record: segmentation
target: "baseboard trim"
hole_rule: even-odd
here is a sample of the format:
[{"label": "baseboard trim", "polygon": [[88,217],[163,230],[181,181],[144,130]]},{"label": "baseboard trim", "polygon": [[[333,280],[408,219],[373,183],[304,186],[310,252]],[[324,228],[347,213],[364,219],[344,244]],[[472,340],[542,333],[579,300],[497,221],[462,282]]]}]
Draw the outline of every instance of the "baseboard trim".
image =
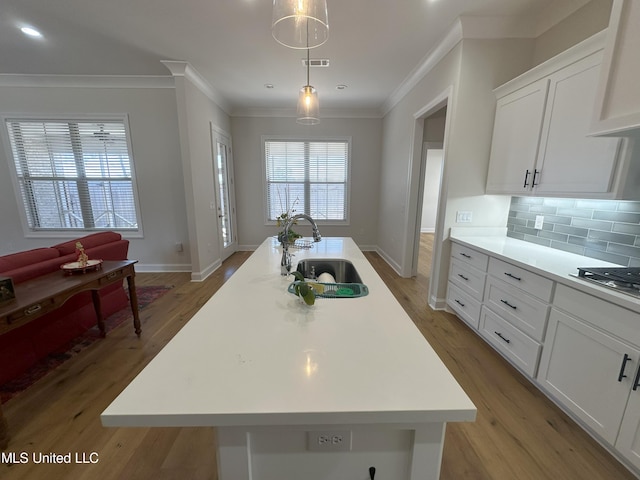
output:
[{"label": "baseboard trim", "polygon": [[140,263],[136,263],[135,268],[136,272],[143,273],[162,273],[185,272],[191,272],[191,264],[158,264]]},{"label": "baseboard trim", "polygon": [[191,282],[200,282],[205,280],[216,270],[222,265],[222,262],[219,258],[210,265],[200,272],[192,272],[191,277]]}]

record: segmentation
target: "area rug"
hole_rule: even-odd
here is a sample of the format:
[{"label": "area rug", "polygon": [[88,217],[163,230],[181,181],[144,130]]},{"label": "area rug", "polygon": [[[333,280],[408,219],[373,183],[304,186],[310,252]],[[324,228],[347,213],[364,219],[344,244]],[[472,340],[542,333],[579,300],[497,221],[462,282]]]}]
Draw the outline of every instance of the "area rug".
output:
[{"label": "area rug", "polygon": [[[71,341],[57,352],[52,353],[39,361],[26,372],[19,377],[0,386],[0,403],[5,403],[13,397],[26,389],[38,380],[54,370],[68,360],[82,352],[101,338],[99,330],[96,325]],[[172,286],[142,286],[136,288],[139,310],[143,309],[173,288]],[[106,334],[127,321],[132,322],[131,308],[128,305],[105,319]]]}]

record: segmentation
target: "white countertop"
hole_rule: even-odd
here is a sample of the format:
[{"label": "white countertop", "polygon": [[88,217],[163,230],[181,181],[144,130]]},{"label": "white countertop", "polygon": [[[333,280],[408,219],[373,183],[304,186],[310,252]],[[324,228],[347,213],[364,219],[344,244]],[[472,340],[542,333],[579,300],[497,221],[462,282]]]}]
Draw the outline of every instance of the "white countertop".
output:
[{"label": "white countertop", "polygon": [[495,257],[542,275],[555,281],[640,313],[640,300],[623,293],[616,292],[607,288],[598,286],[570,275],[578,273],[578,267],[621,267],[619,265],[543,246],[501,235],[474,235],[452,234],[450,239],[471,248],[478,249]]},{"label": "white countertop", "polygon": [[198,312],[101,415],[104,426],[197,426],[373,424],[409,424],[475,420],[475,407],[355,244],[351,238],[324,238],[310,250],[294,250],[293,267],[302,258],[346,258],[352,261],[370,292],[367,297],[339,299],[318,298],[311,308],[286,290],[293,277],[280,276],[281,247],[269,237],[245,263]]}]

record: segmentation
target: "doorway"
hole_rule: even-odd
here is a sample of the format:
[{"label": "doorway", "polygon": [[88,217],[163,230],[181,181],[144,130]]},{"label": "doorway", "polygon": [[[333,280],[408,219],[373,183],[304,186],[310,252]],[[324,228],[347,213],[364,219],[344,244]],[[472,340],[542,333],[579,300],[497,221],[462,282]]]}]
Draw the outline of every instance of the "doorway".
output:
[{"label": "doorway", "polygon": [[230,137],[224,132],[211,125],[212,139],[213,164],[214,180],[214,188],[216,196],[220,260],[223,261],[236,251],[237,247],[235,210],[235,199],[231,142]]}]

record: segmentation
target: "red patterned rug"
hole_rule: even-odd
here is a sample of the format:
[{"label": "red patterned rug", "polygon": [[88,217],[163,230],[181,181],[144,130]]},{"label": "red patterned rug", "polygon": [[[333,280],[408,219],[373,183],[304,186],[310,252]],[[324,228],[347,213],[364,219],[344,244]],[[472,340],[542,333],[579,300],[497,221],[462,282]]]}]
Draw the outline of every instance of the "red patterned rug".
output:
[{"label": "red patterned rug", "polygon": [[[62,347],[60,352],[52,353],[42,359],[21,376],[0,386],[0,399],[3,404],[58,367],[90,346],[97,341],[101,339],[98,327],[96,326],[88,330],[82,335],[69,342],[66,347]],[[168,292],[173,286],[136,286],[139,308],[141,310]],[[107,333],[127,321],[131,321],[131,311],[129,305],[105,319],[105,325]]]}]

